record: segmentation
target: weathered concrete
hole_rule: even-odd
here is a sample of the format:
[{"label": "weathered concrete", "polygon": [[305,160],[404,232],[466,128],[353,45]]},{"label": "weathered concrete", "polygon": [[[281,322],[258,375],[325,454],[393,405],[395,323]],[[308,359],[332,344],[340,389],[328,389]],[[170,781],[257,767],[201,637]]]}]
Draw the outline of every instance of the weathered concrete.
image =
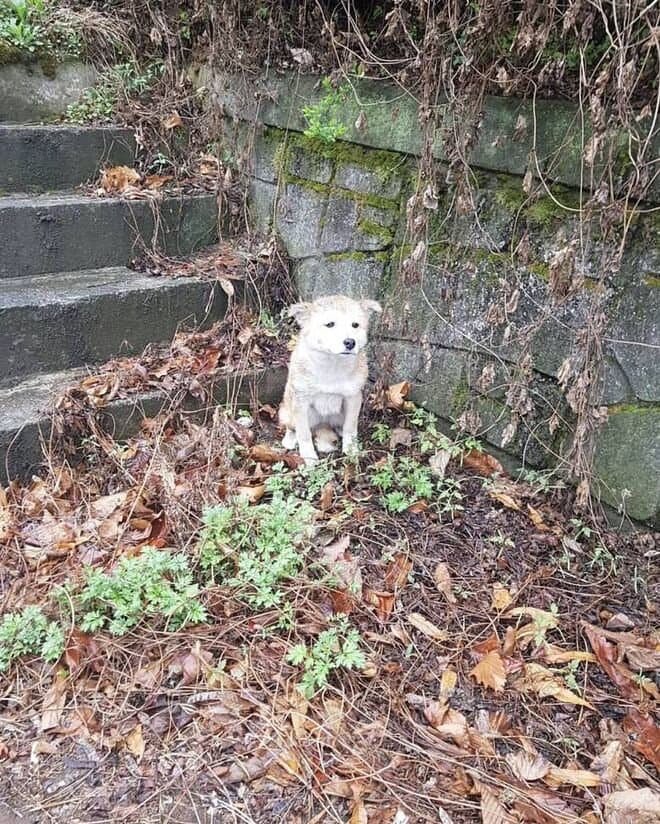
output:
[{"label": "weathered concrete", "polygon": [[[80,372],[72,371],[34,377],[11,389],[0,390],[0,484],[5,484],[14,478],[27,479],[43,465],[42,441],[47,444],[51,435],[51,424],[49,412],[56,397],[68,386],[80,379]],[[244,374],[236,374],[218,380],[212,388],[212,398],[206,403],[192,396],[184,398],[182,409],[200,418],[213,415],[216,405],[234,404],[240,407],[250,406],[255,399],[260,403],[276,403],[280,400],[286,377],[286,369],[276,369],[249,371]],[[152,391],[127,398],[114,400],[99,413],[99,423],[118,440],[125,440],[137,431],[145,417],[153,417],[171,407],[171,395],[166,392]]]},{"label": "weathered concrete", "polygon": [[[500,172],[523,175],[531,165],[532,172],[541,171],[548,180],[572,186],[581,186],[590,174],[583,164],[583,152],[591,136],[590,124],[583,121],[578,107],[573,103],[545,100],[531,101],[501,97],[488,97],[485,101],[478,138],[466,159],[474,166]],[[257,121],[270,126],[302,132],[308,125],[302,113],[304,107],[316,104],[325,95],[316,77],[293,72],[284,75],[273,74],[255,79],[204,71],[199,75],[197,82],[213,91],[215,99],[227,114],[240,120]],[[351,92],[334,115],[345,127],[344,140],[356,144],[413,155],[421,154],[422,142],[415,97],[398,87],[381,81],[351,78]],[[603,160],[611,154],[625,156],[626,136],[616,135],[604,146],[594,165],[594,179],[598,179],[603,167]],[[446,160],[441,133],[452,125],[447,103],[441,99],[438,105],[441,123],[434,143],[434,156],[439,160]],[[660,134],[656,133],[648,154],[649,160],[660,155]],[[647,118],[638,123],[639,137],[645,138],[649,124]],[[660,181],[655,181],[651,200],[660,201]],[[367,117],[359,129],[356,125],[362,112]]]},{"label": "weathered concrete", "polygon": [[166,199],[152,203],[144,200],[128,200],[117,198],[94,198],[71,194],[27,197],[13,196],[0,198],[0,278],[24,277],[38,274],[126,265],[140,253],[140,238],[149,246],[154,240],[158,247],[170,254],[187,254],[217,239],[217,202],[213,195]]},{"label": "weathered concrete", "polygon": [[71,62],[58,65],[46,72],[40,64],[10,64],[0,66],[0,121],[11,123],[26,123],[48,121],[58,117],[65,113],[68,106],[79,101],[85,91],[93,86],[97,77],[97,71],[90,65],[77,62]]},{"label": "weathered concrete", "polygon": [[216,284],[197,278],[154,278],[122,267],[7,280],[0,296],[0,349],[4,354],[0,367],[0,385],[12,383],[33,373],[56,371],[98,363],[114,355],[140,353],[148,342],[169,340],[180,326],[190,328],[209,325],[223,316],[227,306],[226,294]]},{"label": "weathered concrete", "polygon": [[[451,422],[468,411],[479,435],[493,447],[505,449],[511,459],[533,467],[553,466],[565,450],[574,420],[557,379],[561,366],[581,349],[580,337],[596,311],[610,319],[603,337],[604,368],[596,404],[613,407],[613,422],[597,436],[598,471],[604,501],[618,503],[607,490],[631,490],[625,509],[631,517],[651,523],[658,517],[658,481],[654,458],[660,448],[660,429],[643,428],[650,446],[644,451],[615,408],[660,409],[659,320],[660,225],[650,209],[637,207],[631,214],[620,270],[610,270],[620,238],[580,212],[587,193],[561,184],[526,192],[522,179],[533,149],[545,179],[575,186],[581,182],[581,150],[576,108],[566,103],[488,99],[478,142],[470,155],[475,212],[455,208],[456,192],[448,178],[442,146],[437,140],[437,210],[428,210],[427,255],[423,269],[411,283],[400,265],[413,251],[406,223],[406,205],[416,182],[416,160],[421,148],[415,101],[384,83],[356,83],[356,93],[336,113],[347,127],[346,139],[327,144],[303,137],[302,107],[320,99],[313,77],[273,77],[254,86],[216,77],[217,98],[235,121],[226,120],[225,136],[237,157],[249,156],[253,176],[251,212],[257,229],[277,232],[293,260],[294,279],[304,299],[332,292],[381,298],[386,310],[377,328],[376,353],[390,369],[391,378],[413,380],[413,398]],[[549,288],[558,254],[572,255],[584,283],[564,298]],[[622,463],[627,440],[644,482],[633,485]],[[367,117],[359,133],[354,125],[361,109]]]},{"label": "weathered concrete", "polygon": [[94,179],[102,166],[123,165],[133,166],[136,150],[135,136],[131,130],[114,127],[97,127],[0,125],[0,192],[44,192],[73,187]]}]

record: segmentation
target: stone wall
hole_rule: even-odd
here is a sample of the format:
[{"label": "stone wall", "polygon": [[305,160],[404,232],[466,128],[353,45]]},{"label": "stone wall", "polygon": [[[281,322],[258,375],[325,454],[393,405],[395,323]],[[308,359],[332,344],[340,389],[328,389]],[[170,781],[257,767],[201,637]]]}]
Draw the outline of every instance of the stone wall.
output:
[{"label": "stone wall", "polygon": [[[304,138],[302,108],[320,97],[315,78],[290,76],[244,84],[231,77],[205,77],[225,115],[225,151],[250,159],[253,227],[262,232],[275,230],[288,250],[298,288],[304,298],[335,292],[380,298],[387,308],[377,334],[377,360],[396,379],[412,379],[415,399],[451,422],[468,412],[484,440],[505,450],[515,462],[535,469],[555,465],[565,448],[573,420],[557,381],[558,367],[576,349],[577,339],[593,308],[596,293],[606,299],[607,326],[604,338],[604,370],[599,400],[610,413],[597,438],[595,469],[603,501],[617,508],[625,498],[626,513],[641,522],[660,523],[660,370],[658,320],[660,313],[658,217],[644,208],[630,213],[631,233],[619,273],[604,279],[601,275],[615,251],[596,226],[579,225],[582,144],[589,136],[571,104],[488,99],[477,142],[470,156],[476,213],[456,214],[452,185],[440,192],[438,208],[430,213],[427,266],[419,283],[404,282],[400,262],[411,252],[405,228],[405,206],[414,189],[421,142],[414,100],[399,89],[362,81],[340,111],[347,130],[343,140],[328,145]],[[547,295],[552,262],[570,243],[578,244],[586,276],[579,294],[554,302]],[[523,188],[523,175],[532,167],[549,185],[531,198]],[[511,406],[526,385],[526,396],[517,398],[526,411],[510,441]],[[441,139],[434,148],[440,180],[447,179]],[[626,138],[614,135],[603,153],[619,151]],[[650,195],[660,201],[658,187]]]}]

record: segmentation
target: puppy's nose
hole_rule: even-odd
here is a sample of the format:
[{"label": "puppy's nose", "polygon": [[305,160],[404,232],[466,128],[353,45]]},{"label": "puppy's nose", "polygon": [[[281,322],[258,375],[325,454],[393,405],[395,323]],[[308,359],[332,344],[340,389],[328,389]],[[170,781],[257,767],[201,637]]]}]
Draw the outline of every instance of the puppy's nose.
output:
[{"label": "puppy's nose", "polygon": [[343,341],[344,348],[349,351],[353,350],[356,344],[356,343],[355,339],[349,338],[348,338]]}]

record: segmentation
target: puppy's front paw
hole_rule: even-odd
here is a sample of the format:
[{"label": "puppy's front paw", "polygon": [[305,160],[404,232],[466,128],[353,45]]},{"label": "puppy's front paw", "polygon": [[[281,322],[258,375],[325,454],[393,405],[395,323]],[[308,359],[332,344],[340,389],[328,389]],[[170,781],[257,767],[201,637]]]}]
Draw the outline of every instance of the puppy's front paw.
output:
[{"label": "puppy's front paw", "polygon": [[350,435],[344,435],[342,439],[342,450],[343,454],[348,455],[356,455],[359,451],[359,447],[358,442],[356,436]]},{"label": "puppy's front paw", "polygon": [[287,430],[282,440],[282,445],[285,449],[290,450],[294,449],[297,444],[297,438],[294,430]]}]

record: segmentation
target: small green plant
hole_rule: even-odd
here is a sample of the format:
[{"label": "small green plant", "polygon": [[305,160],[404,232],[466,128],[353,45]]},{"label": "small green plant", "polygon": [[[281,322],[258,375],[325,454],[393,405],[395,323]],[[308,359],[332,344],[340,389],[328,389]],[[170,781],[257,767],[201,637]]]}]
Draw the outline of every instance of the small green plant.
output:
[{"label": "small green plant", "polygon": [[599,543],[593,550],[589,564],[590,569],[597,568],[602,575],[615,575],[616,577],[620,563],[620,556],[613,552],[603,545]]},{"label": "small green plant", "polygon": [[164,68],[164,63],[158,59],[141,68],[133,61],[115,65],[102,74],[94,87],[85,92],[80,101],[68,107],[65,118],[72,123],[87,123],[97,121],[107,121],[112,119],[120,99],[139,96],[153,86],[162,75]]},{"label": "small green plant", "polygon": [[78,593],[69,593],[75,608],[81,612],[80,628],[84,631],[95,631],[105,629],[115,635],[124,634],[146,617],[161,617],[166,619],[168,629],[175,630],[185,625],[201,623],[207,619],[205,608],[199,599],[200,589],[194,581],[187,557],[182,553],[174,554],[151,547],[145,547],[139,556],[122,558],[111,574],[92,567],[86,567],[84,586]]},{"label": "small green plant", "polygon": [[44,13],[44,0],[6,0],[0,3],[0,39],[21,51],[33,54],[42,48],[46,42],[46,31],[41,21]]},{"label": "small green plant", "polygon": [[272,475],[266,479],[265,484],[266,490],[273,495],[277,495],[282,496],[291,493],[293,489],[294,475],[288,469],[283,462],[277,462],[272,467]]},{"label": "small green plant", "polygon": [[365,664],[365,657],[360,648],[360,636],[358,631],[350,626],[346,617],[339,618],[334,626],[320,633],[311,648],[303,643],[297,645],[290,650],[286,660],[296,666],[304,665],[304,673],[298,687],[305,697],[310,699],[319,691],[326,687],[330,676],[333,671],[342,667],[347,669],[362,668]]},{"label": "small green plant", "polygon": [[370,477],[371,484],[381,491],[381,503],[391,513],[403,512],[416,502],[422,500],[434,502],[441,512],[453,512],[461,509],[460,503],[461,497],[459,482],[449,478],[435,480],[429,467],[408,456],[396,457],[389,455],[381,465],[374,467]]},{"label": "small green plant", "polygon": [[13,661],[24,655],[37,655],[49,662],[56,662],[64,652],[65,641],[63,629],[57,622],[49,620],[38,606],[26,606],[21,612],[6,614],[0,622],[0,672],[6,671]]},{"label": "small green plant", "polygon": [[530,485],[536,494],[541,493],[546,494],[551,491],[565,488],[565,484],[562,480],[557,478],[554,470],[549,470],[541,471],[521,468],[518,475],[518,480],[522,481]]},{"label": "small green plant", "polygon": [[291,495],[285,497],[277,491],[270,502],[251,506],[243,501],[214,507],[206,511],[199,549],[199,564],[213,580],[219,580],[238,589],[242,598],[254,608],[281,607],[283,599],[282,583],[296,575],[302,567],[304,557],[298,547],[309,531],[312,517],[312,509],[308,502]]},{"label": "small green plant", "polygon": [[306,489],[305,496],[310,502],[317,497],[327,484],[334,480],[335,476],[335,471],[332,465],[326,460],[321,460],[316,463],[308,466],[300,467],[299,474],[303,481]]},{"label": "small green plant", "polygon": [[381,445],[388,443],[391,435],[391,429],[387,424],[381,423],[376,423],[373,428],[371,434],[371,440],[375,443]]},{"label": "small green plant", "polygon": [[561,673],[566,684],[569,688],[576,693],[580,694],[580,688],[577,682],[577,678],[580,662],[576,660],[568,662],[561,672]]},{"label": "small green plant", "polygon": [[303,108],[303,114],[308,124],[303,134],[308,138],[319,140],[325,143],[333,143],[346,133],[346,128],[341,122],[336,115],[346,97],[345,89],[335,89],[328,77],[322,80],[322,87],[325,93],[323,97],[315,104]]},{"label": "small green plant", "polygon": [[488,537],[488,541],[496,546],[511,548],[515,548],[515,544],[512,539],[505,535],[499,530],[496,534]]}]

